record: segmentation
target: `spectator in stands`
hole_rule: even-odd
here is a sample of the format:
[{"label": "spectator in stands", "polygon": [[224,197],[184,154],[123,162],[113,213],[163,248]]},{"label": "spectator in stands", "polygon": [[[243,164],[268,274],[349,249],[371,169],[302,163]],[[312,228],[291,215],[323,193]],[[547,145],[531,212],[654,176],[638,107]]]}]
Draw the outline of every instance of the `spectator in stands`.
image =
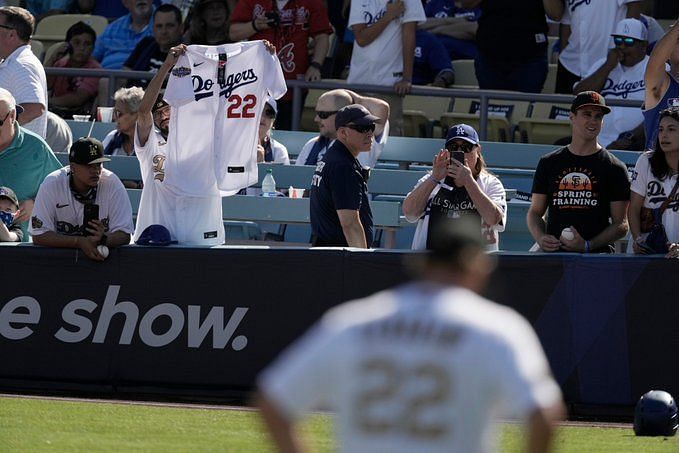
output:
[{"label": "spectator in stands", "polygon": [[[176,6],[169,4],[163,4],[156,9],[153,15],[153,36],[144,38],[137,44],[132,53],[123,66],[123,69],[156,72],[164,62],[170,48],[181,43],[182,35],[182,19],[181,12]],[[127,83],[127,87],[136,86],[144,88],[148,85],[149,80],[141,79],[130,79]]]},{"label": "spectator in stands", "polygon": [[[482,154],[482,148],[477,133],[471,126],[464,124],[456,124],[449,129],[446,139],[446,149],[441,150],[434,158],[432,171],[418,181],[415,187],[406,197],[403,203],[403,212],[409,222],[418,222],[412,245],[413,249],[429,249],[431,242],[430,232],[442,221],[470,215],[477,217],[488,250],[499,250],[499,233],[505,230],[507,209],[505,189],[499,179],[487,171]],[[458,152],[458,159],[452,158]]]},{"label": "spectator in stands", "polygon": [[335,127],[337,131],[337,139],[316,167],[310,191],[310,216],[313,246],[347,246],[361,248],[372,247],[373,229],[372,214],[368,199],[367,176],[357,160],[358,154],[371,150],[375,123],[381,119],[371,114],[369,110],[359,104],[351,104],[339,110],[335,118]]},{"label": "spectator in stands", "polygon": [[[49,173],[61,167],[60,162],[43,139],[18,124],[17,116],[22,114],[22,107],[16,104],[14,97],[5,88],[0,88],[0,185],[12,187],[18,197],[20,212],[15,221],[21,224],[25,234],[27,225],[25,222],[30,218],[33,208],[35,198],[40,184]],[[27,240],[27,236],[25,235],[23,240]]]},{"label": "spectator in stands", "polygon": [[120,69],[131,54],[137,44],[144,38],[153,36],[153,23],[152,19],[153,7],[150,0],[122,0],[129,13],[109,24],[96,43],[93,56],[101,63],[102,67],[109,69]]},{"label": "spectator in stands", "polygon": [[395,95],[381,94],[377,96],[388,102],[390,106],[390,115],[391,135],[403,136],[403,97],[410,91],[413,80],[413,70],[416,41],[416,30],[418,23],[426,21],[421,2],[417,0],[399,0],[395,1],[379,0],[375,2],[351,2],[349,20],[349,24],[355,36],[353,51],[349,74],[347,81],[353,84],[367,84],[393,86]]},{"label": "spectator in stands", "polygon": [[229,35],[229,22],[230,10],[227,0],[200,0],[190,15],[188,37],[188,44],[214,45],[223,44],[231,42]]},{"label": "spectator in stands", "polygon": [[548,28],[545,15],[554,20],[560,20],[563,9],[563,0],[521,0],[509,2],[505,0],[461,0],[461,6],[468,8],[480,7],[481,13],[478,23],[477,40],[478,54],[475,60],[476,76],[481,89],[499,89],[538,93],[542,91],[547,75],[548,66],[547,59],[547,34]]},{"label": "spectator in stands", "polygon": [[[96,247],[102,245],[112,248],[128,244],[134,229],[131,204],[124,187],[116,175],[110,171],[103,168],[102,163],[111,160],[105,157],[102,143],[94,137],[78,139],[71,147],[69,154],[69,166],[50,173],[41,185],[36,198],[30,229],[35,244],[51,247],[80,249],[88,258],[98,261],[105,260]],[[84,225],[84,212],[88,204],[98,205],[98,218]]]},{"label": "spectator in stands", "polygon": [[35,21],[32,15],[26,10],[22,8],[9,6],[0,8],[0,87],[9,91],[23,108],[23,112],[18,122],[27,129],[44,138],[46,133],[46,115],[48,103],[46,76],[43,66],[31,50],[29,43],[30,38],[34,31]]},{"label": "spectator in stands", "polygon": [[15,220],[19,211],[19,202],[17,197],[13,190],[8,187],[0,186],[0,242],[21,242],[23,237],[23,232],[19,223]]},{"label": "spectator in stands", "polygon": [[[256,0],[239,0],[232,15],[229,36],[232,41],[266,39],[276,47],[281,65],[286,79],[297,79],[298,75],[303,75],[307,82],[321,79],[321,68],[327,54],[329,43],[329,35],[333,32],[323,0],[302,0],[288,1],[280,9],[277,2],[270,2],[263,6]],[[292,124],[292,93],[291,90],[278,102],[278,120],[277,125],[280,129],[289,130]],[[309,37],[314,39],[313,54],[309,56]]]},{"label": "spectator in stands", "polygon": [[[303,146],[296,160],[295,165],[317,165],[337,139],[337,130],[335,126],[336,115],[339,110],[351,104],[360,104],[369,110],[371,114],[379,118],[389,118],[389,104],[380,99],[369,97],[360,96],[352,91],[343,89],[335,89],[322,94],[316,102],[316,114],[314,120],[319,126],[319,136],[311,139]],[[389,133],[389,120],[380,120],[375,123],[374,138],[370,151],[360,153],[357,158],[362,167],[374,167],[387,142]]]},{"label": "spectator in stands", "polygon": [[52,112],[48,111],[47,116],[47,131],[45,140],[54,153],[66,153],[68,152],[73,141],[73,137],[71,129],[64,119]]},{"label": "spectator in stands", "polygon": [[108,133],[103,141],[104,151],[104,155],[132,156],[135,155],[134,144],[134,137],[135,125],[137,120],[139,107],[144,95],[144,90],[138,87],[122,88],[116,91],[114,95],[114,118],[116,122],[116,129]]},{"label": "spectator in stands", "polygon": [[[570,117],[573,135],[569,145],[541,158],[535,172],[533,184],[531,205],[527,215],[527,222],[530,232],[542,251],[548,252],[559,251],[594,253],[613,251],[613,243],[627,234],[628,228],[626,215],[630,194],[628,175],[625,165],[598,143],[597,138],[602,126],[604,115],[610,112],[603,97],[597,92],[587,91],[578,94],[572,102]],[[570,239],[561,232],[569,227],[574,237]],[[542,217],[549,211],[546,224]]]},{"label": "spectator in stands", "polygon": [[277,104],[275,100],[271,98],[267,98],[260,121],[259,128],[259,140],[257,158],[257,162],[264,162],[281,163],[285,165],[289,165],[290,161],[286,147],[272,138],[271,134],[277,114]]},{"label": "spectator in stands", "polygon": [[[49,103],[51,110],[58,113],[63,117],[70,118],[72,114],[90,114],[93,100],[97,96],[99,88],[99,77],[69,76],[50,76],[47,80],[47,85],[50,92]],[[66,40],[60,48],[43,64],[48,67],[95,69],[102,67],[91,55],[96,41],[96,32],[88,25],[83,22],[78,22],[67,29]]]},{"label": "spectator in stands", "polygon": [[457,7],[453,0],[428,0],[423,7],[427,17],[426,22],[418,25],[418,29],[434,34],[439,41],[445,46],[450,60],[463,59],[475,59],[477,55],[476,34],[481,11],[478,7],[470,9]]},{"label": "spectator in stands", "polygon": [[127,14],[129,10],[127,6],[127,0],[115,1],[109,1],[95,0],[93,7],[94,7],[92,14],[93,14],[105,17],[110,21],[114,21],[119,18]]},{"label": "spectator in stands", "polygon": [[416,39],[415,56],[413,70],[413,84],[418,85],[431,85],[445,88],[455,83],[455,74],[446,49],[440,41],[432,34],[423,30],[418,29],[416,33]]},{"label": "spectator in stands", "polygon": [[633,253],[647,253],[642,244],[647,236],[648,231],[642,231],[641,222],[641,217],[642,208],[653,209],[665,208],[661,214],[661,220],[669,240],[669,251],[667,257],[679,258],[679,192],[677,188],[679,184],[679,106],[661,111],[660,117],[659,131],[654,149],[639,156],[632,178],[629,214],[629,223],[633,241]]},{"label": "spectator in stands", "polygon": [[653,17],[644,14],[640,14],[639,20],[645,25],[648,31],[648,48],[647,52],[650,54],[657,41],[658,41],[665,35],[665,31],[658,21]]},{"label": "spectator in stands", "polygon": [[26,9],[36,18],[36,22],[38,22],[43,18],[52,15],[64,14],[70,12],[74,5],[74,0],[26,0]]},{"label": "spectator in stands", "polygon": [[643,5],[641,0],[619,0],[614,1],[568,2],[562,19],[560,39],[561,45],[556,80],[556,93],[569,94],[573,92],[573,87],[593,67],[595,62],[606,57],[609,48],[613,46],[610,36],[618,23],[625,18],[639,18]]},{"label": "spectator in stands", "polygon": [[[643,111],[646,135],[646,149],[652,149],[656,142],[659,120],[659,112],[667,108],[679,106],[679,82],[677,78],[679,71],[679,19],[663,38],[657,43],[652,52],[646,69],[645,80],[645,99]],[[669,60],[670,70],[666,71],[666,64]]]},{"label": "spectator in stands", "polygon": [[[574,92],[589,91],[598,91],[608,100],[613,99],[644,100],[644,76],[649,59],[646,54],[647,44],[647,29],[639,19],[629,18],[619,22],[613,33],[614,42],[616,47],[610,50],[607,57],[596,62],[586,74],[584,79],[575,85]],[[608,149],[629,150],[641,150],[645,149],[644,118],[640,109],[633,107],[613,107],[610,114],[604,122],[598,141]]]}]

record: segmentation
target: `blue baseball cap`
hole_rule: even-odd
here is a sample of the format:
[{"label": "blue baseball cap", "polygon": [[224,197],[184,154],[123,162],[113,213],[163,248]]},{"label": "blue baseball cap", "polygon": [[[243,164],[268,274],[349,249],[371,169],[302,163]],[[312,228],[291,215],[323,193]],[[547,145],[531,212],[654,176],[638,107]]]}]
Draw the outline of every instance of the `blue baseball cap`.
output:
[{"label": "blue baseball cap", "polygon": [[457,139],[461,139],[466,141],[474,145],[479,145],[479,139],[478,134],[474,128],[466,124],[456,124],[458,125],[451,126],[448,131],[445,144],[448,145],[452,140]]},{"label": "blue baseball cap", "polygon": [[351,104],[340,109],[337,113],[335,119],[335,126],[337,130],[341,127],[345,127],[350,124],[359,125],[371,125],[380,120],[380,118],[371,114],[367,108],[358,104]]},{"label": "blue baseball cap", "polygon": [[143,245],[164,246],[175,244],[178,242],[171,239],[171,235],[168,229],[162,225],[154,224],[147,227],[141,234],[135,244]]}]

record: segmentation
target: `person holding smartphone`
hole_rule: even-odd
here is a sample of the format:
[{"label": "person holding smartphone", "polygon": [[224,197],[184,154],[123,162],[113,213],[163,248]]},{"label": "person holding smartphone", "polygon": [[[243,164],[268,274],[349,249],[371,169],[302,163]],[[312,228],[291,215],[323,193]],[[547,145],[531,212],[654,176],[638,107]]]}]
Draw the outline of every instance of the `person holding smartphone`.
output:
[{"label": "person holding smartphone", "polygon": [[101,244],[111,248],[129,244],[131,235],[134,231],[131,205],[125,189],[119,178],[110,171],[103,168],[102,163],[111,160],[104,156],[104,149],[102,143],[93,137],[78,139],[70,148],[68,166],[50,173],[45,179],[38,190],[29,229],[35,244],[52,247],[80,249],[90,259],[100,261],[105,259],[96,248]]},{"label": "person holding smartphone", "polygon": [[486,170],[485,162],[482,155],[482,148],[476,131],[470,125],[459,124],[451,127],[448,132],[445,147],[434,157],[432,172],[420,179],[414,188],[406,197],[403,203],[403,211],[407,220],[417,224],[412,246],[413,249],[428,249],[430,245],[430,233],[435,225],[445,219],[453,219],[471,215],[477,217],[489,251],[499,250],[499,233],[505,230],[507,210],[505,190],[499,179]]}]

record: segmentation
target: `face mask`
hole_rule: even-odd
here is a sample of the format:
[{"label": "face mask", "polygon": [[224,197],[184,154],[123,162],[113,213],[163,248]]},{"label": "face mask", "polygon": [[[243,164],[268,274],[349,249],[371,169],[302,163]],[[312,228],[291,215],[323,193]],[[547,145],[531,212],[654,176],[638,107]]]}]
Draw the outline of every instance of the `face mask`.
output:
[{"label": "face mask", "polygon": [[0,219],[8,228],[13,224],[14,220],[14,213],[0,211]]}]

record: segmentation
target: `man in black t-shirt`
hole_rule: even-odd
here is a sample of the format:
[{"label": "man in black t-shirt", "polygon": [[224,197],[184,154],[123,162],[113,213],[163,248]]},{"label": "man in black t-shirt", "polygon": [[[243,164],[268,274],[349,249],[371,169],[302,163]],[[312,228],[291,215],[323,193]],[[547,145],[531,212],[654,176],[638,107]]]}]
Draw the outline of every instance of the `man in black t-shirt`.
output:
[{"label": "man in black t-shirt", "polygon": [[335,118],[335,125],[337,132],[337,139],[324,156],[323,161],[318,162],[312,181],[310,192],[310,217],[313,236],[312,246],[346,246],[366,248],[372,245],[372,231],[373,227],[372,214],[368,200],[367,179],[357,157],[359,153],[370,151],[374,137],[375,123],[379,118],[373,115],[363,106],[356,104],[351,104],[339,110]]},{"label": "man in black t-shirt", "polygon": [[[603,97],[595,91],[586,91],[577,95],[572,104],[570,116],[573,132],[572,141],[569,145],[541,158],[534,176],[531,205],[527,217],[527,223],[533,237],[543,251],[596,252],[609,252],[616,240],[624,237],[628,230],[626,213],[630,195],[630,185],[625,165],[598,143],[597,138],[602,126],[604,115],[610,112]],[[546,223],[543,218],[548,209],[548,217]],[[565,228],[570,228],[571,232],[562,233]]]}]

